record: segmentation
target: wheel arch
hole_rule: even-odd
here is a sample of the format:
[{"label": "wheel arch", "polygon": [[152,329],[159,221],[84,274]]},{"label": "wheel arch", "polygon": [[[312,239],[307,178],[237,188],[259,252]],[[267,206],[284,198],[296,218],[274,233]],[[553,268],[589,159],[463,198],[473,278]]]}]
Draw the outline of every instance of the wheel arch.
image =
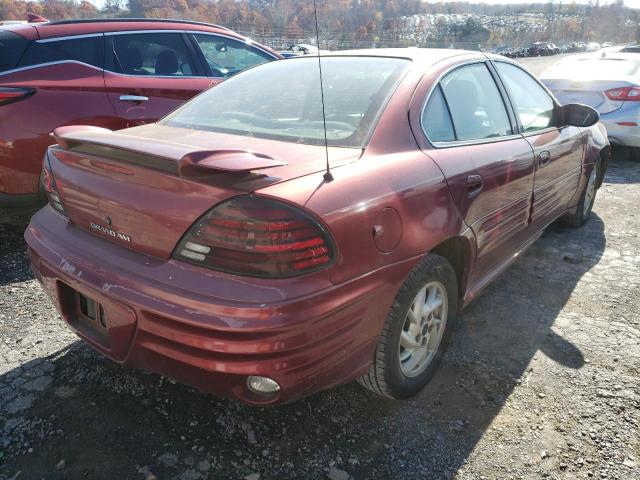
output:
[{"label": "wheel arch", "polygon": [[473,254],[473,246],[469,238],[462,236],[455,236],[445,240],[429,250],[429,253],[439,255],[449,262],[455,272],[458,285],[458,294],[460,298],[463,298],[467,288],[467,283],[471,266],[471,262]]},{"label": "wheel arch", "polygon": [[600,188],[603,182],[611,157],[611,146],[607,143],[600,151],[600,163],[601,161],[599,176],[597,184],[597,188]]}]

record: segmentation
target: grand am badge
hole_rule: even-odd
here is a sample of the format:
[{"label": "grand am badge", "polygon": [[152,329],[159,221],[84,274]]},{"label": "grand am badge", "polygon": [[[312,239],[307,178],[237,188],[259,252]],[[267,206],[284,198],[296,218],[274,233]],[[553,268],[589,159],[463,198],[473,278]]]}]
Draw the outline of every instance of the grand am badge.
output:
[{"label": "grand am badge", "polygon": [[131,242],[131,237],[128,235],[111,229],[101,225],[94,223],[90,224],[92,230],[99,232],[125,242]]}]

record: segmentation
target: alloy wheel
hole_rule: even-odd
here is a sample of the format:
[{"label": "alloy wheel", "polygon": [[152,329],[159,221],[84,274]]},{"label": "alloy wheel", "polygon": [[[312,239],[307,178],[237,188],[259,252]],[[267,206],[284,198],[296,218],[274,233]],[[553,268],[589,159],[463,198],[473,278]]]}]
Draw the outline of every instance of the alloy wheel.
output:
[{"label": "alloy wheel", "polygon": [[407,377],[414,377],[420,375],[431,363],[436,355],[445,330],[448,310],[448,299],[446,289],[442,283],[435,281],[426,284],[417,293],[407,313],[400,337],[399,360],[402,373]]}]

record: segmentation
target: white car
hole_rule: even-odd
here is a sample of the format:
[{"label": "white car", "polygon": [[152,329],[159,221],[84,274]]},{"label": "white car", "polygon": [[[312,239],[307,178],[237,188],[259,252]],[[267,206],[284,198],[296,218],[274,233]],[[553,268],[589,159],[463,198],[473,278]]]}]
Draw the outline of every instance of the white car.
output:
[{"label": "white car", "polygon": [[631,147],[635,158],[640,158],[640,55],[627,53],[619,53],[604,56],[592,55],[580,55],[567,58],[557,63],[544,72],[540,79],[552,92],[561,104],[582,103],[597,109],[600,114],[600,120],[606,127],[611,143]]}]

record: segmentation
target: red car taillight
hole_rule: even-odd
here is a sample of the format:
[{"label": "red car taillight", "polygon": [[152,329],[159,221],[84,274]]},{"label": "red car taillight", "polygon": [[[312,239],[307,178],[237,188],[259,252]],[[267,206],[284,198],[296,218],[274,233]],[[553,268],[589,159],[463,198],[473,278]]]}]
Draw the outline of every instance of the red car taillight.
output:
[{"label": "red car taillight", "polygon": [[22,88],[4,87],[0,87],[0,105],[4,105],[16,102],[27,98],[35,93],[35,89],[31,88]]},{"label": "red car taillight", "polygon": [[240,275],[276,278],[290,277],[319,270],[331,264],[335,254],[333,244],[328,234],[320,224],[304,211],[279,201],[256,196],[247,195],[233,198],[215,207],[194,224],[175,249],[174,257],[214,269]]},{"label": "red car taillight", "polygon": [[45,191],[50,204],[55,210],[64,215],[67,216],[66,210],[63,204],[58,191],[55,180],[49,166],[47,158],[45,158],[43,165],[41,180],[43,189]]},{"label": "red car taillight", "polygon": [[610,99],[616,101],[640,101],[640,87],[622,87],[620,88],[612,89],[605,91],[606,96]]}]

